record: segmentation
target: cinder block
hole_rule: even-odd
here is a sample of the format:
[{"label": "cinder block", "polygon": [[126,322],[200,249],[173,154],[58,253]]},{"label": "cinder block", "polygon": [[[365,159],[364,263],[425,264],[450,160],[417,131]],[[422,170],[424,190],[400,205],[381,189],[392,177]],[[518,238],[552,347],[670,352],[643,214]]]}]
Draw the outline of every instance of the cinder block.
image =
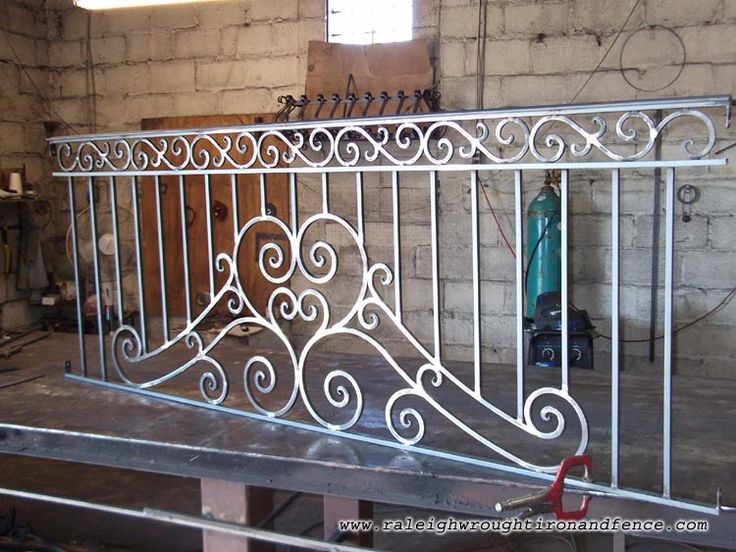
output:
[{"label": "cinder block", "polygon": [[710,216],[708,228],[709,234],[709,241],[712,248],[727,251],[732,251],[736,250],[736,219],[733,214],[723,216]]},{"label": "cinder block", "polygon": [[189,62],[183,62],[179,63],[162,63],[151,66],[151,83],[149,89],[151,93],[166,92],[172,92],[191,91],[195,89],[195,65]]},{"label": "cinder block", "polygon": [[[111,95],[132,94],[146,94],[151,92],[152,71],[150,66],[141,64],[135,65],[117,65],[102,69],[97,79],[98,93],[102,93]],[[162,74],[157,72],[157,79],[161,79]]]},{"label": "cinder block", "polygon": [[187,59],[208,57],[215,56],[222,53],[222,47],[221,34],[218,29],[208,29],[204,30],[199,29],[195,30],[186,30],[173,33],[173,45],[175,57]]},{"label": "cinder block", "polygon": [[690,27],[679,29],[678,33],[687,47],[687,58],[689,63],[696,62],[703,62],[707,63],[722,62],[733,63],[733,57],[730,53],[736,50],[736,25],[732,24]]},{"label": "cinder block", "polygon": [[[598,38],[593,34],[585,34],[576,36],[554,37],[531,41],[531,64],[532,72],[538,74],[569,73],[588,69],[592,71],[596,66],[613,39],[613,37]],[[602,66],[604,69],[610,67],[615,63],[617,68],[618,59],[610,59],[617,56],[609,56]]]},{"label": "cinder block", "polygon": [[282,57],[266,59],[261,58],[255,59],[248,59],[236,62],[217,62],[200,64],[196,66],[197,89],[234,89],[250,87],[284,86],[295,82],[297,61],[292,57]]},{"label": "cinder block", "polygon": [[0,150],[3,154],[14,153],[20,153],[25,151],[24,130],[24,126],[18,123],[0,122]]},{"label": "cinder block", "polygon": [[300,20],[312,18],[317,18],[324,19],[326,14],[326,0],[300,0],[298,3],[298,16]]},{"label": "cinder block", "polygon": [[[646,10],[646,21],[651,25],[662,25],[672,27],[688,26],[715,23],[718,19],[719,9],[722,4],[719,0],[700,0],[695,7],[689,0],[650,0],[645,4]],[[731,3],[727,1],[725,5]]]},{"label": "cinder block", "polygon": [[569,76],[555,75],[540,76],[530,75],[518,75],[514,76],[505,76],[501,78],[501,94],[507,105],[521,106],[526,105],[536,105],[558,103],[564,103],[571,98],[573,87]]},{"label": "cinder block", "polygon": [[254,21],[275,20],[285,20],[296,19],[298,14],[298,2],[295,0],[283,0],[278,2],[263,2],[255,1],[250,3],[248,12],[250,20]]},{"label": "cinder block", "polygon": [[472,52],[472,63],[475,61],[473,45],[471,43],[459,42],[442,42],[440,46],[440,53],[441,75],[443,79],[450,77],[461,77],[469,74],[468,69]]},{"label": "cinder block", "polygon": [[192,28],[198,26],[198,21],[197,16],[199,7],[194,4],[183,4],[179,6],[158,6],[150,8],[150,15],[149,24],[151,27],[165,29],[177,29]]},{"label": "cinder block", "polygon": [[172,37],[170,33],[162,32],[157,32],[153,33],[145,33],[137,34],[129,39],[126,44],[126,61],[131,62],[154,60],[164,60],[171,59],[173,55]]},{"label": "cinder block", "polygon": [[302,41],[301,31],[304,24],[301,22],[277,22],[273,24],[273,54],[277,56],[293,54],[297,52],[302,44],[306,52],[307,41]]},{"label": "cinder block", "polygon": [[272,50],[273,38],[273,27],[269,24],[258,24],[245,27],[228,27],[222,31],[222,50],[225,55],[257,55],[270,54]]},{"label": "cinder block", "polygon": [[[443,6],[440,23],[441,27],[441,36],[444,38],[476,38],[478,31],[478,7],[475,5],[451,7]],[[501,7],[489,5],[487,18],[487,37],[490,39],[501,36],[504,22],[504,13]]]},{"label": "cinder block", "polygon": [[546,2],[523,5],[506,5],[504,9],[504,30],[507,35],[518,35],[533,36],[542,33],[548,36],[566,33],[568,26],[568,2]]},{"label": "cinder block", "polygon": [[106,64],[120,63],[125,61],[126,45],[126,41],[125,37],[119,36],[108,36],[100,38],[92,39],[91,44],[93,59],[95,63]]},{"label": "cinder block", "polygon": [[[609,35],[618,32],[630,13],[631,6],[622,2],[599,2],[595,0],[572,0],[567,6],[570,11],[569,24],[569,32],[585,31]],[[639,29],[647,22],[645,18],[645,5],[643,1],[632,14],[626,29]]]},{"label": "cinder block", "polygon": [[83,40],[73,40],[71,41],[54,41],[52,46],[49,49],[49,58],[50,64],[54,67],[62,68],[82,65],[85,58],[83,51]]},{"label": "cinder block", "polygon": [[2,304],[2,327],[7,330],[13,330],[27,326],[34,322],[34,315],[30,306],[27,300],[19,300]]},{"label": "cinder block", "polygon": [[488,75],[497,75],[524,74],[529,73],[531,69],[530,44],[528,40],[501,40],[497,41],[488,41],[486,48],[486,57],[485,70]]},{"label": "cinder block", "polygon": [[237,0],[235,1],[224,1],[212,3],[205,3],[197,6],[198,19],[200,28],[208,28],[212,27],[224,30],[227,26],[240,26],[245,25],[248,21],[248,8],[246,4]]}]

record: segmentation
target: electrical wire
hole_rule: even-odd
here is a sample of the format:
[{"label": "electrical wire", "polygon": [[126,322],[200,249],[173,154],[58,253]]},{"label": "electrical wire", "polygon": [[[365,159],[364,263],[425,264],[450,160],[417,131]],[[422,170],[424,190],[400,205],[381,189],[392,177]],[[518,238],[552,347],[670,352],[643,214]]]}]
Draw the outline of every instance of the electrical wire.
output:
[{"label": "electrical wire", "polygon": [[[726,295],[718,304],[706,313],[672,331],[673,335],[675,335],[684,330],[702,321],[716,313],[727,305],[736,294],[736,287],[729,291]],[[626,343],[637,343],[650,342],[650,337],[645,339],[622,339],[619,341]],[[607,340],[611,340],[610,336],[602,334],[598,334],[596,338],[602,338]],[[654,340],[660,340],[664,338],[664,335],[654,336]]]},{"label": "electrical wire", "polygon": [[63,118],[53,106],[53,105],[49,98],[43,93],[41,89],[35,81],[25,65],[21,61],[20,57],[8,33],[5,29],[0,28],[0,33],[1,31],[5,38],[15,59],[14,65],[24,73],[31,84],[36,91],[38,95],[45,103],[48,109],[55,117],[75,134],[79,135],[80,133],[76,128]]},{"label": "electrical wire", "polygon": [[580,95],[597,73],[603,63],[610,53],[628,24],[632,17],[641,0],[636,0],[623,24],[618,31],[610,45],[593,70],[589,75],[575,95],[572,98],[569,103],[573,103]]},{"label": "electrical wire", "polygon": [[501,235],[503,240],[505,243],[507,248],[510,252],[513,257],[516,258],[516,253],[514,249],[510,243],[498,218],[494,208],[490,201],[490,199],[483,183],[482,182],[480,187],[482,191],[491,213],[493,217]]}]

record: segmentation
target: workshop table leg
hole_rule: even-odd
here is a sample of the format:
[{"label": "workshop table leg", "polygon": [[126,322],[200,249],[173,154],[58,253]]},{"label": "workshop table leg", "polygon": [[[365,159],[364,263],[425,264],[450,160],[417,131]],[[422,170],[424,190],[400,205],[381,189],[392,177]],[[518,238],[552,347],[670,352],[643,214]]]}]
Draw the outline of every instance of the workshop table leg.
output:
[{"label": "workshop table leg", "polygon": [[[257,526],[273,510],[273,489],[254,487],[239,483],[212,479],[201,479],[201,503],[203,515],[219,520],[252,526]],[[249,540],[244,538],[211,531],[203,531],[203,552],[273,552],[274,548],[271,543]]]},{"label": "workshop table leg", "polygon": [[[323,503],[324,537],[327,540],[333,537],[337,529],[337,522],[343,520],[356,520],[360,519],[369,520],[373,520],[373,506],[372,502],[350,498],[337,497],[331,496],[323,496]],[[373,547],[373,531],[349,534],[342,542],[355,545],[369,547]]]}]

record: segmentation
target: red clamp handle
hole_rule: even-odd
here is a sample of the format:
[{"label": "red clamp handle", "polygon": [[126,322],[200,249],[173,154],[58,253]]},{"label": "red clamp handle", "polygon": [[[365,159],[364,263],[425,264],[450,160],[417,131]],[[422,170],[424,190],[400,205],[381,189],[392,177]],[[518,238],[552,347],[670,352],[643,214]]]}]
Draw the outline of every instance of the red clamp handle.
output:
[{"label": "red clamp handle", "polygon": [[552,511],[558,520],[578,520],[584,518],[587,513],[590,500],[590,495],[584,495],[579,509],[571,511],[567,511],[563,510],[562,498],[564,490],[564,481],[568,471],[571,467],[583,465],[585,469],[584,479],[589,480],[591,476],[592,468],[592,461],[590,455],[579,455],[567,458],[562,461],[557,474],[547,493],[546,498],[551,507]]}]

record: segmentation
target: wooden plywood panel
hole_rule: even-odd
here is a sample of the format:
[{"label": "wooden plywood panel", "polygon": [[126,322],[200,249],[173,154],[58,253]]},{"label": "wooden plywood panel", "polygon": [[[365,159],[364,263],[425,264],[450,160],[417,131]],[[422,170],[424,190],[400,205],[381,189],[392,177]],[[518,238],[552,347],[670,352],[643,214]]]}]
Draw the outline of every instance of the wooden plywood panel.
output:
[{"label": "wooden plywood panel", "polygon": [[[234,243],[233,209],[237,209],[240,225],[260,213],[259,175],[237,175],[238,205],[233,207],[231,175],[212,175],[209,179],[211,194],[212,236],[214,256],[219,252],[232,252]],[[184,267],[180,208],[179,177],[166,175],[160,179],[164,252],[167,288],[167,305],[170,316],[185,316]],[[185,184],[191,299],[195,316],[203,308],[197,301],[198,297],[206,302],[210,289],[209,257],[207,243],[207,219],[205,195],[205,176],[186,176]],[[146,313],[154,315],[161,313],[160,265],[156,227],[155,186],[153,177],[142,177],[140,181],[141,215]],[[239,254],[240,279],[255,308],[262,312],[271,293],[275,287],[262,276],[258,263],[258,251],[266,240],[280,242],[288,258],[287,240],[276,224],[263,223],[257,225],[245,235]],[[258,115],[231,115],[170,117],[142,120],[142,130],[208,128],[259,123],[272,118],[270,114]],[[269,174],[266,179],[266,200],[281,220],[288,220],[288,176],[281,174]],[[214,270],[215,292],[223,285],[228,275]],[[227,308],[221,303],[216,310],[218,314],[227,314]],[[214,147],[203,146],[208,152],[214,153]]]}]

